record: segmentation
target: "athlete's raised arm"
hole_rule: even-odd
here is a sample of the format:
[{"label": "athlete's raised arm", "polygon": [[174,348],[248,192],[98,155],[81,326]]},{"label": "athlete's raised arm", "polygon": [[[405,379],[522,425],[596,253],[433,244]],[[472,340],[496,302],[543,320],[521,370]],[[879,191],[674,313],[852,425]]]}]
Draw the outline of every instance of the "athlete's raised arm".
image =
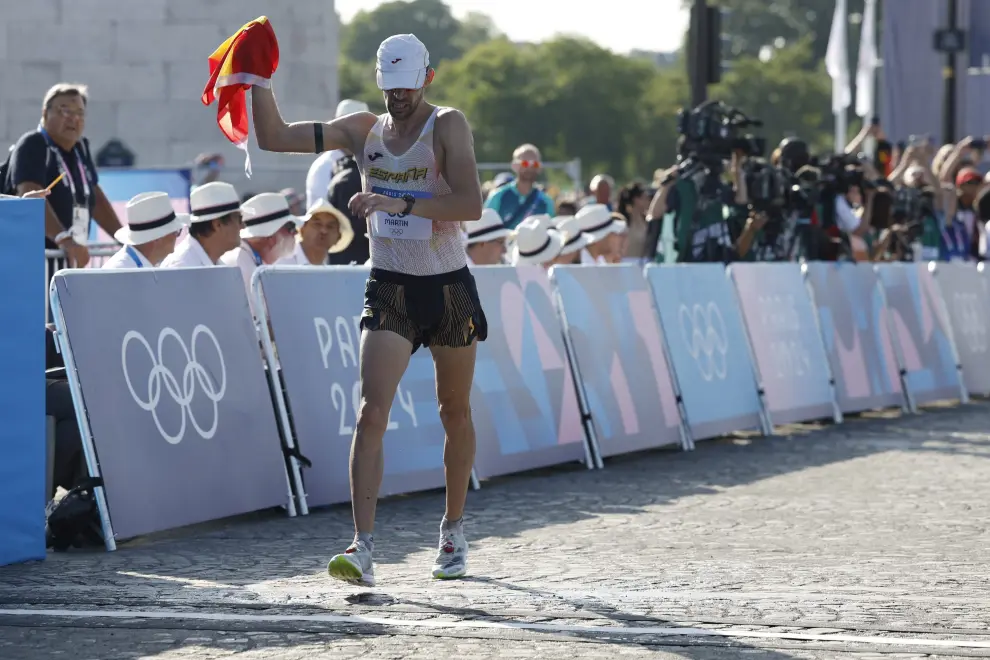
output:
[{"label": "athlete's raised arm", "polygon": [[445,108],[438,113],[434,129],[442,149],[442,175],[452,192],[430,198],[416,198],[408,210],[405,199],[365,192],[356,194],[351,200],[350,205],[352,212],[359,216],[367,216],[377,210],[392,214],[409,213],[438,222],[451,222],[474,221],[481,217],[483,202],[471,128],[462,112],[452,108]]},{"label": "athlete's raised arm", "polygon": [[278,108],[273,91],[269,88],[254,86],[252,90],[252,108],[255,131],[259,148],[272,152],[313,154],[335,149],[341,149],[354,153],[354,145],[361,143],[376,120],[376,116],[369,112],[356,113],[328,122],[296,122],[288,125],[283,119]]}]

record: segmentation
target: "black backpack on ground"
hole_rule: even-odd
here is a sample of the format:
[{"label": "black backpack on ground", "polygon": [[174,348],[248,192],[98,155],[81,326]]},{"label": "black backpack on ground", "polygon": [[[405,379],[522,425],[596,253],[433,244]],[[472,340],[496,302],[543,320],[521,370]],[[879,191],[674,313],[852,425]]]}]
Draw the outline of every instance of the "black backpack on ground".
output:
[{"label": "black backpack on ground", "polygon": [[64,552],[70,548],[103,547],[104,541],[96,500],[93,491],[95,487],[102,486],[102,479],[86,478],[73,488],[62,498],[57,501],[52,500],[46,508],[46,547],[51,548],[58,552]]}]

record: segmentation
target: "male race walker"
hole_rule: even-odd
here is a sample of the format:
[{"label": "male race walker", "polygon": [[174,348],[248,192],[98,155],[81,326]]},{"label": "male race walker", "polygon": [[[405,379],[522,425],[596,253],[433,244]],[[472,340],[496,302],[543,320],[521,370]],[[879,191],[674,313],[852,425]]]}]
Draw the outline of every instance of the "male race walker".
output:
[{"label": "male race walker", "polygon": [[468,272],[464,240],[458,223],[480,219],[483,206],[471,129],[464,115],[456,109],[433,106],[425,100],[426,89],[434,79],[427,49],[413,34],[391,36],[382,43],[377,54],[377,84],[383,92],[387,113],[379,116],[363,111],[325,123],[303,122],[288,124],[281,117],[271,88],[252,88],[254,127],[260,149],[276,152],[319,153],[331,148],[352,152],[361,167],[364,189],[350,200],[351,212],[368,218],[372,270],[366,287],[360,353],[361,399],[350,457],[350,478],[355,534],[353,544],[328,562],[329,575],[348,582],[374,585],[373,532],[377,499],[383,475],[383,438],[396,389],[413,352],[423,345],[430,348],[435,364],[439,413],[445,432],[444,458],[447,504],[441,526],[439,551],[431,573],[435,579],[465,576],[467,547],[462,520],[475,452],[475,437],[470,406],[477,343],[486,339],[487,325],[472,274]]}]

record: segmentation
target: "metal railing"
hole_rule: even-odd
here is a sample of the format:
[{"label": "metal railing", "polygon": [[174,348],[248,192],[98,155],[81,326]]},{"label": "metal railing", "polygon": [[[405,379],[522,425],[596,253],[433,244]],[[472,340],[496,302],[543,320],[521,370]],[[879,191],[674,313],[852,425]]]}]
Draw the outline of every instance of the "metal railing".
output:
[{"label": "metal railing", "polygon": [[[69,267],[68,261],[64,251],[60,249],[45,249],[45,290],[47,299],[47,285],[51,280],[52,276],[58,271]],[[101,268],[105,261],[120,249],[120,245],[115,243],[94,243],[88,245],[90,260],[85,268]],[[51,322],[51,312],[50,305],[45,304],[46,314],[45,323]]]}]

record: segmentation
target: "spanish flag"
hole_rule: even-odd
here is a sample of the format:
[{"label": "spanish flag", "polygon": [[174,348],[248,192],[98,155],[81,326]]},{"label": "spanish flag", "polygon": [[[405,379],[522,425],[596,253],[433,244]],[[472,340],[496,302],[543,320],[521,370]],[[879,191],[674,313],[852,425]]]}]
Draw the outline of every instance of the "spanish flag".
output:
[{"label": "spanish flag", "polygon": [[247,154],[245,168],[247,175],[251,175],[250,159],[247,145],[249,132],[246,95],[251,86],[269,87],[271,77],[277,68],[279,59],[278,43],[270,23],[266,16],[262,16],[246,24],[217,48],[209,58],[210,77],[201,98],[203,104],[209,106],[216,99],[218,103],[217,123],[224,135]]}]

